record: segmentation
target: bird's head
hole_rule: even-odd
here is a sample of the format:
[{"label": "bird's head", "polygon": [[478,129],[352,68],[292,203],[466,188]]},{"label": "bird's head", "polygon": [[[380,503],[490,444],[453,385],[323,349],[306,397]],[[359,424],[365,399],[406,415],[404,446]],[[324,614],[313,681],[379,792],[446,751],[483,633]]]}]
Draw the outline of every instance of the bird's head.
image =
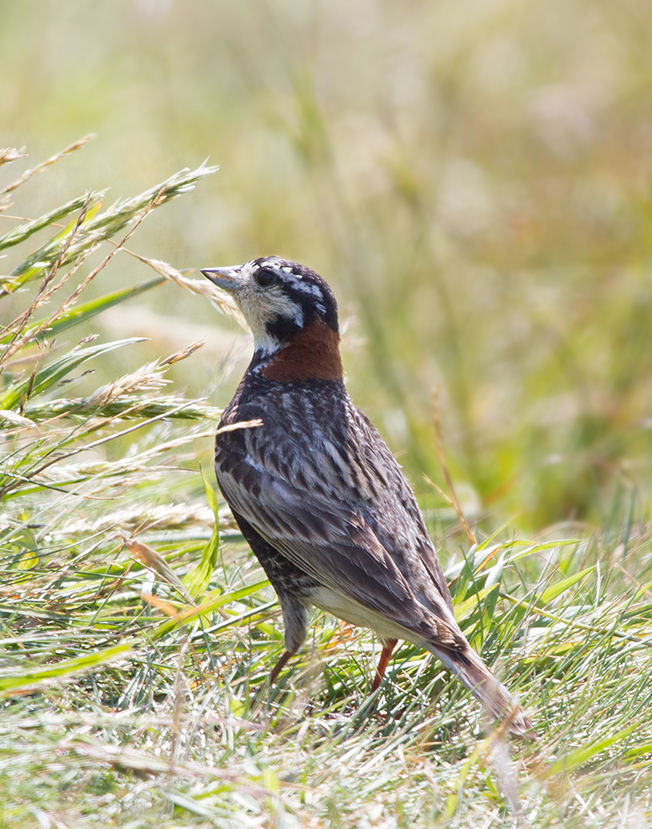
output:
[{"label": "bird's head", "polygon": [[340,379],[342,375],[341,362],[339,356],[339,335],[337,303],[331,289],[323,278],[307,267],[275,256],[256,259],[236,267],[210,268],[201,271],[211,282],[232,295],[240,308],[253,334],[255,354],[253,363],[270,379],[287,380],[316,378],[325,379]]}]

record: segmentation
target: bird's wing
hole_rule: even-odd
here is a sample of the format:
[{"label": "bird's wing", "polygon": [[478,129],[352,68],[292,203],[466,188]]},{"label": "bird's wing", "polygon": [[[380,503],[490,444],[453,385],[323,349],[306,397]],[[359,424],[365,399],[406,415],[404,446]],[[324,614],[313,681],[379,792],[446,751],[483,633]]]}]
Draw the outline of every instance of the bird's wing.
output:
[{"label": "bird's wing", "polygon": [[[364,458],[347,457],[347,473],[355,479],[354,489],[343,479],[342,459],[333,460],[333,450],[329,442],[317,441],[306,452],[297,450],[297,437],[277,433],[272,441],[263,428],[230,433],[217,445],[216,460],[217,480],[228,503],[274,548],[323,585],[351,599],[426,639],[436,638],[449,647],[464,641],[453,615],[448,591],[435,584],[423,559],[424,529],[414,498],[390,452],[386,450],[392,463],[375,455],[373,464]],[[419,519],[411,514],[413,501]]]}]

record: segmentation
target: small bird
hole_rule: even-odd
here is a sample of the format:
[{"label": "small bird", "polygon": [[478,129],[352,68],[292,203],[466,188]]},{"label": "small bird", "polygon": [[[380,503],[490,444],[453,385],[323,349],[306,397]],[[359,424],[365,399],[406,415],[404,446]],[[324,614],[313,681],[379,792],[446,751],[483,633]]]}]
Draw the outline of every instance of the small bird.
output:
[{"label": "small bird", "polygon": [[[202,269],[210,281],[233,296],[254,336],[254,354],[242,381],[220,420],[215,448],[215,466],[218,485],[244,537],[261,564],[280,601],[285,629],[285,651],[269,676],[273,682],[304,641],[312,605],[352,624],[374,629],[384,647],[371,690],[379,687],[397,640],[401,638],[431,651],[477,698],[492,717],[506,721],[512,732],[534,737],[532,723],[467,642],[455,618],[450,591],[413,492],[391,452],[368,418],[353,404],[344,385],[336,298],[324,279],[308,267],[272,255],[234,267]],[[240,429],[236,424],[261,423]]]}]

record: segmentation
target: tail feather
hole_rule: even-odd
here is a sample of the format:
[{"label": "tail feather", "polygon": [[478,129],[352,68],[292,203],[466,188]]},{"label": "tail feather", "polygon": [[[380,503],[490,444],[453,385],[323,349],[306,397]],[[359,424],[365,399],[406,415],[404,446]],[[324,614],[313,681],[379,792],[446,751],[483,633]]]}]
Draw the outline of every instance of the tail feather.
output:
[{"label": "tail feather", "polygon": [[527,716],[519,703],[515,701],[509,692],[498,680],[470,646],[460,650],[443,650],[434,646],[428,647],[459,680],[480,702],[488,714],[506,725],[511,732],[532,740],[536,739],[537,735],[532,722]]}]

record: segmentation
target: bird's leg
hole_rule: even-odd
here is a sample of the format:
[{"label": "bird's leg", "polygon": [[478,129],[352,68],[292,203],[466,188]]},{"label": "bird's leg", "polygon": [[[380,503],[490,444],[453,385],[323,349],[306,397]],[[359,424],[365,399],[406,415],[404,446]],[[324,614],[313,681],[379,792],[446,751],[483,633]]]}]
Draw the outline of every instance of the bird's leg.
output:
[{"label": "bird's leg", "polygon": [[371,687],[371,693],[375,692],[379,687],[382,681],[392,653],[397,643],[397,639],[387,639],[384,644],[375,677]]},{"label": "bird's leg", "polygon": [[270,674],[269,681],[270,685],[274,684],[284,666],[285,666],[289,659],[293,655],[287,650],[285,650],[278,661],[273,669]]},{"label": "bird's leg", "polygon": [[[293,654],[287,650],[284,651],[280,658],[269,675],[269,687],[273,686],[277,679],[281,671]],[[264,691],[267,686],[264,684],[253,693],[251,700],[251,709],[252,713],[256,711],[261,702]]]}]

